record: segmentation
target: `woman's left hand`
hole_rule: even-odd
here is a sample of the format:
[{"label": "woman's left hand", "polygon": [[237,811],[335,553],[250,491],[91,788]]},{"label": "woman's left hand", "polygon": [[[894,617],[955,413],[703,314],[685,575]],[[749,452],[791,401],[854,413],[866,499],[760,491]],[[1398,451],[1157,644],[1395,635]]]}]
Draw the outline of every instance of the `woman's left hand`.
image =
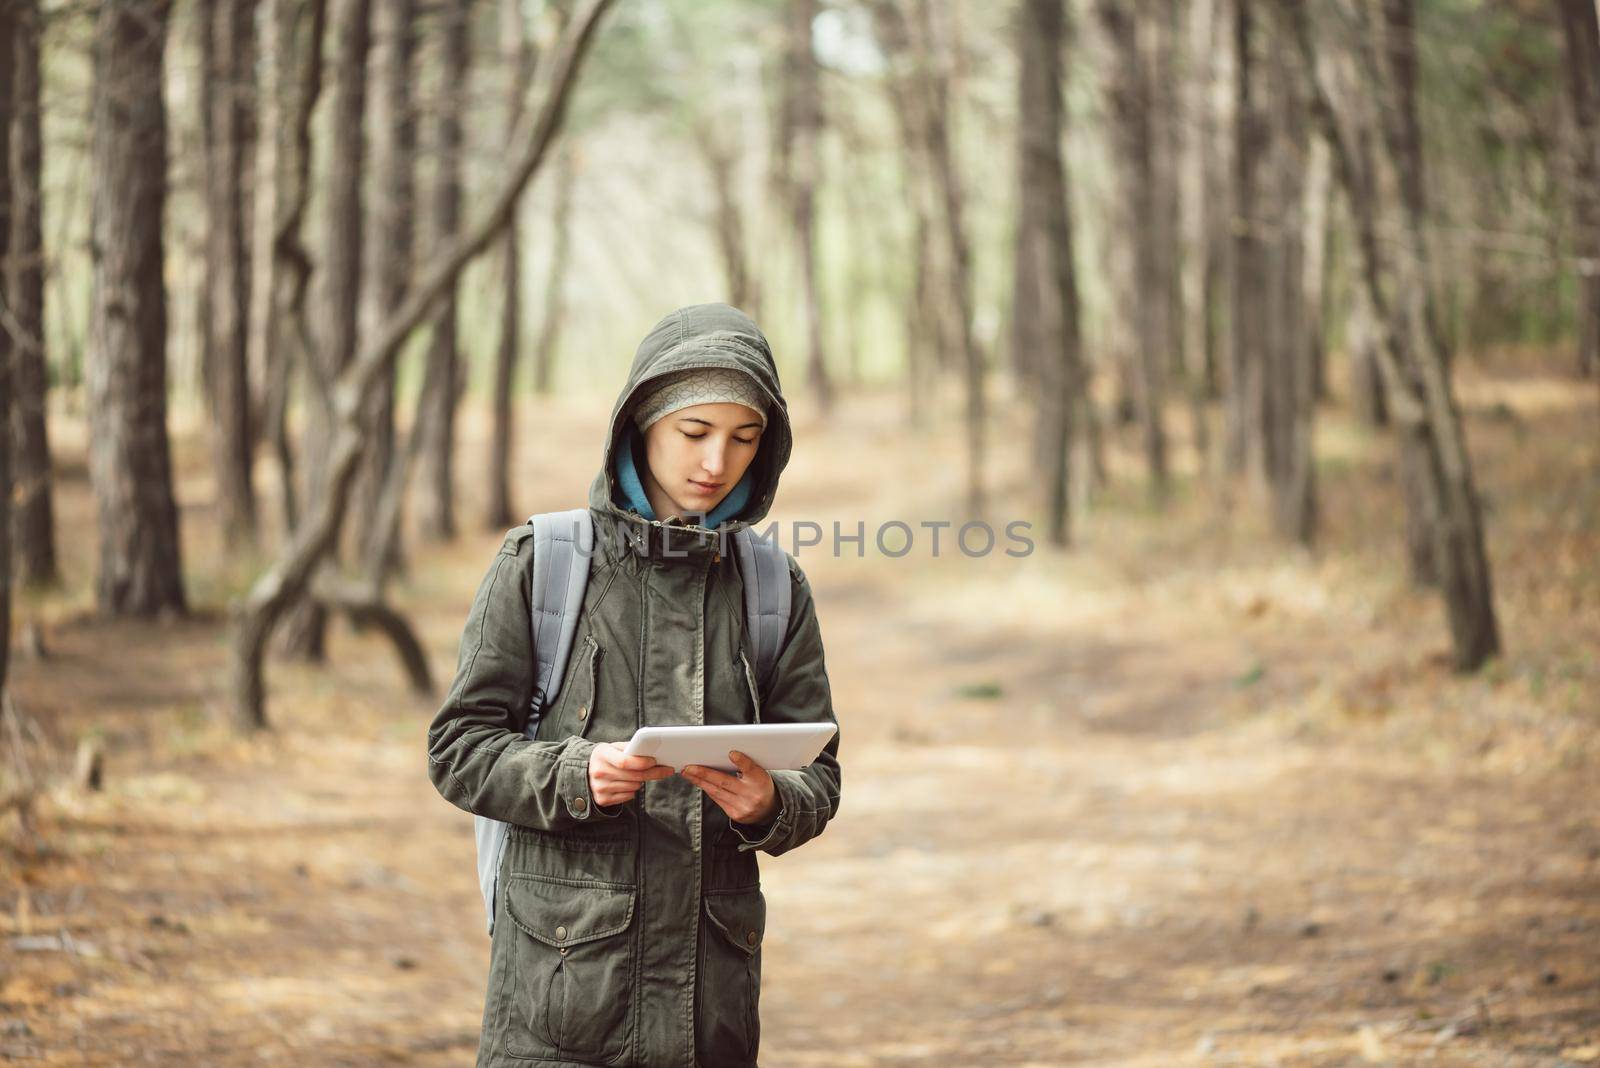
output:
[{"label": "woman's left hand", "polygon": [[730,750],[729,757],[740,773],[734,775],[699,765],[685,765],[680,774],[705,792],[735,822],[752,825],[761,824],[775,815],[778,807],[775,786],[769,773],[742,752]]}]

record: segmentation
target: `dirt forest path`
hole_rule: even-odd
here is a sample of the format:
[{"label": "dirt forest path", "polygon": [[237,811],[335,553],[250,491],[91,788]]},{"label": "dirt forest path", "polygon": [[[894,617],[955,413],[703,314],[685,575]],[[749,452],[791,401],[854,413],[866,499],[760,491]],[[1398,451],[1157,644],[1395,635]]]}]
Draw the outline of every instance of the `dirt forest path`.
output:
[{"label": "dirt forest path", "polygon": [[[1592,524],[1571,536],[1546,533],[1539,581],[1517,588],[1518,550],[1499,550],[1512,628],[1550,627],[1499,675],[1456,680],[1445,667],[1437,607],[1396,580],[1388,525],[1349,507],[1334,523],[1351,550],[1315,559],[1273,547],[1197,500],[1158,523],[1132,502],[1100,518],[1072,557],[925,555],[871,559],[874,523],[930,517],[960,467],[948,445],[891,441],[857,409],[790,467],[778,518],[868,517],[868,560],[800,555],[816,590],[841,733],[842,808],[826,835],[761,870],[770,908],[762,996],[762,1065],[1566,1065],[1600,1061],[1600,834],[1595,787],[1596,607]],[[331,667],[274,666],[271,735],[237,742],[216,726],[227,629],[215,610],[183,622],[114,625],[66,612],[45,627],[50,658],[18,665],[17,700],[58,734],[95,729],[110,753],[104,793],[56,793],[40,808],[38,853],[9,831],[0,882],[0,1060],[61,1065],[464,1065],[473,1062],[487,960],[468,817],[439,798],[426,778],[423,733],[436,701],[407,693],[378,639],[336,627]],[[418,550],[403,597],[429,647],[442,693],[471,594],[499,539],[476,533],[445,549]],[[1506,510],[1571,495],[1580,460],[1551,467],[1549,453],[1485,475]],[[579,442],[536,507],[557,507],[588,482],[594,410],[537,415]],[[901,450],[881,470],[926,470],[881,494],[845,459],[860,449]],[[1548,479],[1514,500],[1512,486],[1539,468]],[[216,590],[238,582],[213,563]]]}]

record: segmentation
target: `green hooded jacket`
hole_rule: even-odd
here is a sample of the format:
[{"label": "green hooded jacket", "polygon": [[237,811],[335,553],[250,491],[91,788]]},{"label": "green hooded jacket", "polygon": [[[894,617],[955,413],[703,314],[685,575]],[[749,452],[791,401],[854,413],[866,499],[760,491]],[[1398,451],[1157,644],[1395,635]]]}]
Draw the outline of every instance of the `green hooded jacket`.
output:
[{"label": "green hooded jacket", "polygon": [[786,643],[766,692],[759,692],[745,628],[742,585],[730,544],[704,528],[644,518],[619,506],[615,456],[640,388],[662,374],[696,366],[746,370],[771,394],[767,426],[755,457],[756,479],[748,506],[717,529],[723,536],[768,514],[793,438],[770,346],[752,320],[725,304],[681,308],[660,321],[642,342],[612,413],[603,462],[588,495],[597,542],[564,683],[530,740],[524,736],[534,682],[530,632],[532,526],[511,530],[477,591],[462,638],[456,677],[428,732],[429,776],[440,793],[459,808],[511,824],[500,885],[477,1066],[540,1064],[702,1068],[755,1065],[759,1041],[759,991],[765,910],[756,853],[784,854],[820,834],[839,807],[838,733],[804,770],[773,770],[780,811],[764,826],[735,825],[708,796],[680,776],[645,783],[631,801],[608,808],[593,803],[587,765],[596,743],[627,740],[642,725],[835,721],[812,592],[799,565],[789,557],[792,604]]}]

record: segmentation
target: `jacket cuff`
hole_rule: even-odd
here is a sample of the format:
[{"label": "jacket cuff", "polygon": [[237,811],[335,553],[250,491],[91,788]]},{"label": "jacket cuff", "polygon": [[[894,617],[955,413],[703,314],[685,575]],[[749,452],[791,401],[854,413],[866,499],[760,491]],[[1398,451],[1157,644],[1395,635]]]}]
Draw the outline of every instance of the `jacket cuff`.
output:
[{"label": "jacket cuff", "polygon": [[741,840],[737,848],[742,852],[763,848],[783,839],[789,833],[791,821],[789,817],[790,803],[784,794],[781,778],[774,777],[774,784],[779,806],[778,813],[763,824],[749,825],[730,820],[730,825]]},{"label": "jacket cuff", "polygon": [[742,841],[749,843],[754,847],[765,843],[767,839],[771,837],[771,833],[777,822],[783,818],[785,813],[780,804],[780,810],[776,815],[759,824],[747,824],[732,820],[729,821],[730,825]]},{"label": "jacket cuff", "polygon": [[569,754],[561,760],[557,775],[557,786],[560,796],[559,801],[562,808],[571,819],[580,823],[621,816],[625,804],[606,807],[596,803],[591,792],[588,767],[591,753],[597,743],[583,739],[572,738]]}]

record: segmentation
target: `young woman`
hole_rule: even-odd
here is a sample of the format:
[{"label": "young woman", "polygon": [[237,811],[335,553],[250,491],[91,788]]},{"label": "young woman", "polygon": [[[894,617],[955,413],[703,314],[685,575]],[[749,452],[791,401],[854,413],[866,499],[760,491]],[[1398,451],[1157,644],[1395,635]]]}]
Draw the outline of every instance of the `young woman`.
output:
[{"label": "young woman", "polygon": [[693,766],[678,774],[646,757],[620,758],[624,744],[641,725],[835,721],[811,589],[791,556],[791,614],[785,644],[765,693],[755,685],[738,562],[719,538],[766,516],[791,450],[791,429],[769,345],[752,320],[725,304],[681,308],[660,321],[642,342],[611,417],[602,467],[588,493],[596,540],[582,611],[560,693],[539,718],[534,739],[523,736],[533,688],[530,623],[533,528],[511,530],[478,590],[463,635],[456,679],[429,731],[429,775],[443,796],[465,810],[512,824],[500,875],[478,1065],[754,1066],[760,1038],[758,1006],[765,910],[756,851],[778,856],[821,834],[841,799],[837,733],[808,768],[769,772],[736,753],[737,775]]}]

